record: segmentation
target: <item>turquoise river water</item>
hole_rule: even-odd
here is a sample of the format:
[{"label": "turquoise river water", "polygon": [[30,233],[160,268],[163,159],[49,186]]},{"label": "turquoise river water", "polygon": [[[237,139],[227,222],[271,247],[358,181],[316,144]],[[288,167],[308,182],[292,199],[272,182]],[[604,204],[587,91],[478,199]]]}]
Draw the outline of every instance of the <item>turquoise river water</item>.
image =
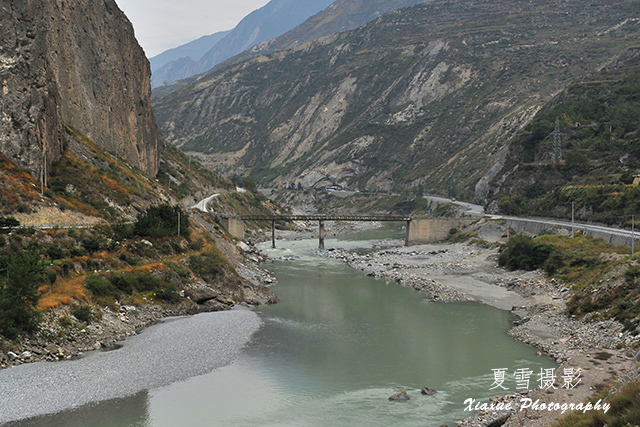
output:
[{"label": "turquoise river water", "polygon": [[[556,365],[549,358],[536,356],[536,351],[506,336],[511,321],[510,313],[476,303],[450,304],[428,302],[419,292],[368,277],[336,260],[324,259],[313,254],[317,240],[278,242],[279,249],[264,249],[275,259],[289,254],[300,257],[292,261],[277,260],[264,266],[279,280],[272,288],[282,303],[258,309],[263,325],[233,364],[218,370],[158,389],[148,390],[131,397],[99,403],[56,415],[23,421],[18,425],[69,427],[94,426],[133,427],[214,426],[437,426],[454,422],[472,414],[465,411],[464,399],[472,398],[484,403],[495,393],[493,369],[507,368],[509,373],[521,367],[537,372]],[[372,248],[372,238],[402,236],[398,229],[387,229],[341,239],[327,239],[327,247]],[[405,387],[412,399],[405,402],[390,402],[387,397]],[[440,391],[434,396],[422,396],[418,391],[424,385]],[[516,382],[508,373],[503,386],[515,392]]]}]

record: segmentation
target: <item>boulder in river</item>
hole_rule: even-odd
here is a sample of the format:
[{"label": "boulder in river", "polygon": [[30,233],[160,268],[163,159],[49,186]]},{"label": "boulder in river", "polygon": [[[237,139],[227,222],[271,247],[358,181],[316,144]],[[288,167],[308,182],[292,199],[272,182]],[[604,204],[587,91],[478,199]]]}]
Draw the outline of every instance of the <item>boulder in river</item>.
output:
[{"label": "boulder in river", "polygon": [[436,390],[426,386],[421,389],[421,393],[424,395],[429,395],[429,396],[437,394],[437,390]]},{"label": "boulder in river", "polygon": [[410,400],[410,398],[405,389],[404,389],[389,397],[389,401],[403,401]]}]

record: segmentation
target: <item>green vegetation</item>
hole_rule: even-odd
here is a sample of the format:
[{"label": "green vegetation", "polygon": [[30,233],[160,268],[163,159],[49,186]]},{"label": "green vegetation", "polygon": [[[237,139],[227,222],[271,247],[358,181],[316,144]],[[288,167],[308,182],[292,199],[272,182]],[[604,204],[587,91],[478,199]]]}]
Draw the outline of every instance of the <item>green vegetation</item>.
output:
[{"label": "green vegetation", "polygon": [[[572,202],[575,207],[576,218],[611,224],[630,225],[631,216],[640,213],[640,187],[633,185],[634,175],[640,167],[640,58],[632,49],[622,56],[611,66],[589,76],[582,82],[574,84],[545,109],[513,139],[510,156],[502,173],[495,178],[495,182],[503,180],[500,191],[493,199],[504,214],[570,217]],[[552,157],[552,145],[556,119],[558,120],[563,156],[562,162]]]},{"label": "green vegetation", "polygon": [[534,238],[522,235],[513,236],[501,249],[499,264],[511,269],[533,270],[540,268],[560,279],[571,286],[572,293],[566,309],[570,315],[582,316],[591,313],[596,313],[603,318],[613,318],[621,322],[627,330],[637,333],[640,321],[640,269],[637,257],[632,258],[628,255],[629,249],[625,247],[615,247],[599,239],[578,234],[574,238],[557,235],[544,235]]},{"label": "green vegetation", "polygon": [[583,413],[573,413],[566,416],[554,424],[553,427],[600,427],[604,426],[613,427],[635,427],[640,425],[640,382],[633,382],[624,386],[616,393],[610,397],[608,391],[602,392],[590,400],[594,404],[599,398],[607,401],[611,406],[610,410],[605,414],[603,411]]},{"label": "green vegetation", "polygon": [[220,252],[216,248],[200,254],[189,256],[189,266],[194,273],[206,280],[210,281],[214,281],[220,277],[228,268],[228,263]]},{"label": "green vegetation", "polygon": [[499,265],[507,268],[511,270],[535,270],[543,267],[547,273],[552,274],[556,271],[559,261],[561,264],[562,255],[552,245],[539,242],[526,235],[519,234],[511,238],[501,250],[498,260]]},{"label": "green vegetation", "polygon": [[473,242],[479,243],[478,234],[476,231],[471,231],[463,232],[456,228],[451,228],[446,239],[447,242],[454,243],[461,243],[466,242],[471,240],[473,244]]},{"label": "green vegetation", "polygon": [[173,206],[166,204],[155,206],[151,206],[143,213],[139,215],[133,229],[134,234],[145,237],[159,238],[173,236],[189,236],[189,216],[178,206]]},{"label": "green vegetation", "polygon": [[14,228],[20,226],[20,222],[16,219],[13,217],[0,217],[0,229],[7,230],[5,231],[10,231]]},{"label": "green vegetation", "polygon": [[107,278],[112,287],[117,293],[132,294],[135,292],[152,292],[161,289],[162,285],[161,279],[149,273],[115,273],[109,275]]},{"label": "green vegetation", "polygon": [[[101,306],[117,310],[116,302],[132,305],[146,304],[152,302],[175,304],[181,302],[180,290],[184,288],[183,284],[201,274],[200,278],[214,284],[233,282],[230,289],[240,286],[235,271],[216,247],[213,238],[206,233],[189,242],[190,236],[183,234],[177,236],[177,208],[165,205],[150,208],[141,214],[135,226],[118,223],[86,229],[43,230],[21,229],[11,235],[0,236],[0,336],[11,340],[36,332],[41,312],[68,305],[71,313],[84,326],[101,318]],[[181,228],[190,233],[188,218],[184,213]],[[134,235],[134,230],[144,234],[148,241]]]},{"label": "green vegetation", "polygon": [[27,252],[21,252],[4,258],[0,264],[0,277],[6,277],[4,283],[0,282],[0,335],[13,340],[20,335],[34,332],[38,329],[40,315],[36,309],[39,297],[38,287],[42,280],[43,269],[39,257],[35,254]]},{"label": "green vegetation", "polygon": [[104,297],[115,296],[117,292],[115,286],[104,278],[100,276],[91,275],[86,278],[84,285],[94,296],[100,297]]},{"label": "green vegetation", "polygon": [[94,316],[92,309],[86,305],[76,305],[72,311],[72,315],[82,322],[86,324],[90,324],[93,320]]}]

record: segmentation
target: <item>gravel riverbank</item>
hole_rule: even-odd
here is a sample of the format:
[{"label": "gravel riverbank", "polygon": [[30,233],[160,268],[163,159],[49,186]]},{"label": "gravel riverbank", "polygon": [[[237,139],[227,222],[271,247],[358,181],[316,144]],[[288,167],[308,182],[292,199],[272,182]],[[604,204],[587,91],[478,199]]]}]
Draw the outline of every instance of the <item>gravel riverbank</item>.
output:
[{"label": "gravel riverbank", "polygon": [[[434,244],[388,249],[365,254],[358,254],[339,249],[331,249],[317,252],[322,256],[339,259],[373,277],[396,282],[424,293],[434,301],[449,302],[478,301],[513,313],[518,317],[508,334],[554,358],[559,365],[555,372],[555,390],[534,388],[527,391],[494,397],[494,403],[511,401],[514,409],[499,411],[482,411],[457,424],[466,427],[503,426],[510,427],[532,427],[547,426],[562,415],[560,411],[520,409],[521,398],[528,398],[542,402],[579,403],[584,401],[596,391],[616,380],[637,378],[637,365],[633,358],[640,339],[624,332],[621,324],[612,320],[602,321],[589,318],[578,320],[567,317],[564,308],[570,291],[563,283],[545,278],[541,272],[510,272],[497,267],[497,250],[466,244]],[[565,369],[581,369],[581,382],[573,389],[562,388]]]},{"label": "gravel riverbank", "polygon": [[261,325],[259,315],[247,309],[236,309],[224,312],[200,314],[188,317],[168,319],[162,323],[146,329],[140,334],[124,341],[122,349],[115,351],[93,352],[86,357],[62,363],[39,362],[0,371],[0,423],[4,423],[57,412],[99,401],[129,396],[141,391],[160,387],[198,375],[202,375],[232,362]]}]

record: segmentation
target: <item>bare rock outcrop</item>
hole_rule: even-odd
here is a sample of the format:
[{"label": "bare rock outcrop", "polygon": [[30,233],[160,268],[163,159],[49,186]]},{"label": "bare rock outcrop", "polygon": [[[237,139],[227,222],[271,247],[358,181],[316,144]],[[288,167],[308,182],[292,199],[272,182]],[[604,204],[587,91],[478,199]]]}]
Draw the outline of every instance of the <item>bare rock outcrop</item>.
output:
[{"label": "bare rock outcrop", "polygon": [[50,0],[42,2],[10,0],[0,4],[0,140],[0,152],[38,176],[44,163],[49,166],[63,153],[64,125],[71,126],[111,152],[118,150],[118,154],[150,175],[157,174],[159,135],[150,104],[150,68],[142,49],[136,41],[132,25],[113,0]]}]

